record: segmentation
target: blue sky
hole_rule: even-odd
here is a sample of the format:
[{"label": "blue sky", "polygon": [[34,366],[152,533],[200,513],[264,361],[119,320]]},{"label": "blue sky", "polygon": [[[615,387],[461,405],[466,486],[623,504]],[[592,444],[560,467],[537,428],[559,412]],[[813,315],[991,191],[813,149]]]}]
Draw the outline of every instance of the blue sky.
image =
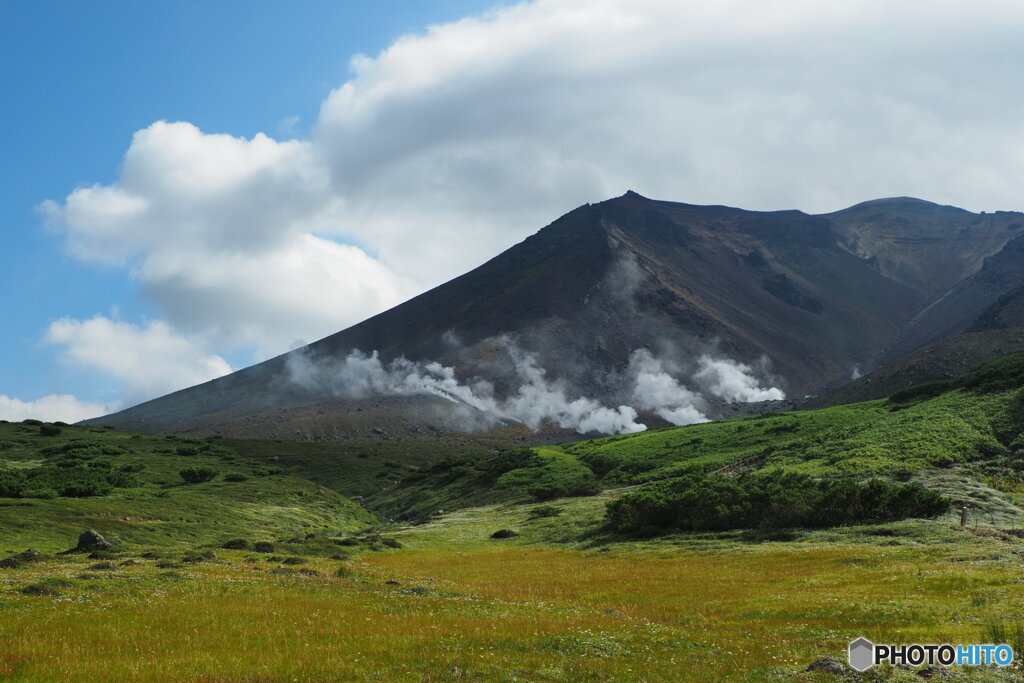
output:
[{"label": "blue sky", "polygon": [[0,279],[4,321],[0,329],[0,418],[81,419],[202,382],[342,329],[474,267],[581,204],[633,191],[663,199],[761,209],[835,210],[867,199],[905,194],[974,210],[1022,210],[1019,179],[1024,176],[1024,131],[1021,127],[1024,6],[1012,0],[821,3],[816,0],[716,0],[346,1],[19,2],[0,0],[0,77],[4,105],[0,119]]},{"label": "blue sky", "polygon": [[308,131],[325,96],[347,78],[350,58],[357,53],[375,54],[403,34],[420,31],[428,24],[453,20],[498,5],[494,0],[440,0],[409,2],[401,0],[303,0],[292,3],[246,0],[151,2],[116,0],[97,2],[0,1],[0,81],[5,92],[0,141],[5,161],[0,166],[0,302],[6,314],[0,332],[0,393],[30,401],[52,393],[70,393],[101,401],[116,399],[118,384],[97,373],[56,361],[56,349],[39,343],[50,323],[64,316],[84,318],[118,309],[122,317],[133,320],[159,315],[138,293],[138,285],[124,270],[80,262],[65,253],[60,237],[46,232],[37,207],[45,199],[59,199],[78,186],[112,182],[133,133],[160,119],[190,121],[205,130],[249,137],[258,132],[287,137]]}]

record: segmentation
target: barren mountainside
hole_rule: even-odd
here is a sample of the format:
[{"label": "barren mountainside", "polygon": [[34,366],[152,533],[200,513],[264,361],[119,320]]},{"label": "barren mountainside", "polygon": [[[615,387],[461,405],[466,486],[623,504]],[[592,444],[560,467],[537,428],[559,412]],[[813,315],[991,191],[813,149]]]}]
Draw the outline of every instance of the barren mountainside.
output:
[{"label": "barren mountainside", "polygon": [[[839,385],[894,358],[964,330],[1003,300],[993,325],[1019,325],[1018,300],[1009,295],[1024,282],[1024,216],[1008,212],[978,214],[908,198],[869,201],[831,214],[811,215],[798,211],[757,212],[721,206],[701,206],[650,200],[630,191],[621,197],[575,209],[517,245],[470,272],[361,323],[284,356],[94,421],[146,431],[242,434],[288,439],[362,435],[386,422],[392,433],[440,433],[465,427],[467,412],[486,410],[470,401],[453,416],[451,395],[414,391],[406,380],[397,398],[350,390],[355,377],[344,361],[353,350],[377,351],[384,367],[396,357],[424,363],[435,361],[455,369],[452,382],[479,387],[482,379],[495,397],[513,395],[523,382],[523,367],[558,385],[568,399],[582,396],[611,407],[631,400],[627,385],[639,348],[648,349],[661,368],[699,395],[709,359],[732,363],[765,387],[777,387],[793,398]],[[709,400],[702,409],[714,418],[714,403]],[[295,379],[298,360],[307,380]]]}]

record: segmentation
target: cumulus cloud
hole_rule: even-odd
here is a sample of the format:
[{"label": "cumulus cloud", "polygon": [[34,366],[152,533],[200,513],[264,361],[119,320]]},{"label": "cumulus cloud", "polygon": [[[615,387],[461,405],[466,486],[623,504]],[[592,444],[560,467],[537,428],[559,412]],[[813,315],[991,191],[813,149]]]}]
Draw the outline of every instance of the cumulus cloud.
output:
[{"label": "cumulus cloud", "polygon": [[0,395],[0,420],[19,421],[27,419],[37,419],[45,421],[60,421],[72,423],[110,413],[117,408],[117,404],[100,404],[81,401],[74,396],[65,394],[51,394],[34,401],[24,401],[4,395]]},{"label": "cumulus cloud", "polygon": [[[972,3],[866,0],[856,3],[641,0],[535,0],[404,36],[377,55],[354,57],[350,77],[326,98],[308,139],[283,141],[204,133],[188,123],[157,122],[134,136],[116,182],[76,189],[62,201],[47,202],[42,208],[77,258],[129,268],[171,329],[218,349],[252,347],[258,359],[333,332],[477,265],[577,205],[619,194],[629,188],[660,198],[768,209],[832,210],[870,198],[907,194],[975,209],[1021,208],[1015,179],[1024,175],[1024,134],[1017,120],[1024,92],[1014,87],[1023,57],[1024,5],[1010,0],[980,0]],[[726,369],[707,370],[728,396]]]},{"label": "cumulus cloud", "polygon": [[156,321],[142,327],[100,316],[83,321],[65,318],[51,324],[43,341],[61,346],[61,356],[64,361],[106,373],[122,382],[124,402],[129,405],[231,373],[231,368],[220,356],[206,352],[200,344],[176,333],[165,323]]},{"label": "cumulus cloud", "polygon": [[398,303],[417,291],[415,285],[357,247],[330,240],[318,233],[335,226],[330,217],[342,199],[329,189],[327,177],[307,142],[278,142],[260,134],[249,140],[223,135],[207,135],[188,123],[159,122],[135,134],[116,184],[75,189],[62,204],[48,202],[42,207],[50,223],[66,235],[71,253],[84,260],[129,267],[147,296],[176,331],[200,336],[222,348],[253,348],[260,359],[287,350],[296,340],[313,341]]}]

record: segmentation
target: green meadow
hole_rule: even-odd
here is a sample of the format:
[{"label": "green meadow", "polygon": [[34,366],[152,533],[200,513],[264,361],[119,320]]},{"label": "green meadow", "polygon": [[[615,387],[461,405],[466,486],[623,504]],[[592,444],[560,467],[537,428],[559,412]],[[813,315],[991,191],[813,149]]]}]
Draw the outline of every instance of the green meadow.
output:
[{"label": "green meadow", "polygon": [[[501,449],[494,443],[471,438],[307,443],[166,437],[79,426],[0,422],[0,600],[0,677],[9,680],[552,680],[839,680],[836,675],[806,671],[820,657],[845,661],[846,643],[859,636],[887,643],[1009,643],[1024,653],[1024,523],[1019,506],[1024,494],[1024,359],[1012,357],[956,383],[901,393],[892,399],[819,410],[767,415],[531,449]],[[887,518],[790,527],[738,514],[712,531],[681,531],[678,519],[637,533],[611,525],[607,505],[640,498],[652,506],[677,504],[662,495],[675,481],[736,483],[780,472],[807,476],[770,481],[848,481],[850,491],[875,479],[877,491],[923,486],[946,502],[922,518],[891,512]],[[923,675],[952,675],[964,680],[1020,680],[1024,668],[966,667],[939,673],[883,666],[858,675],[847,668],[844,680],[922,680]],[[87,528],[115,541],[111,548],[69,553]],[[760,505],[777,504],[778,488],[756,493]]]}]

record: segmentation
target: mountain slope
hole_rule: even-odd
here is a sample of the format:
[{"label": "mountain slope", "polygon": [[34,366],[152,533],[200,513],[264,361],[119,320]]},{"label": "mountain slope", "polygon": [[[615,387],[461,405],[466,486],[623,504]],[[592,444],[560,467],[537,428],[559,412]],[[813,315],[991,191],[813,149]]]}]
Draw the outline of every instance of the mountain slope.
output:
[{"label": "mountain slope", "polygon": [[[631,402],[629,374],[633,351],[645,347],[693,391],[708,391],[697,379],[702,356],[740,364],[758,381],[800,395],[842,382],[857,368],[872,369],[898,349],[913,348],[969,326],[979,314],[1020,281],[1017,248],[1024,243],[1021,214],[1002,213],[981,215],[906,198],[869,202],[819,217],[796,211],[757,212],[721,206],[699,206],[650,200],[631,192],[616,199],[578,208],[477,269],[364,322],[296,351],[230,375],[135,407],[95,422],[148,431],[213,432],[282,438],[337,437],[376,433],[440,433],[482,424],[479,405],[460,403],[454,412],[450,394],[411,391],[356,392],[344,358],[355,349],[379,352],[383,364],[398,357],[453,365],[460,379],[488,379],[497,397],[513,395],[523,383],[523,358],[532,355],[546,382],[558,381],[566,400],[585,395],[610,406]],[[296,364],[307,381],[297,381]]]}]

